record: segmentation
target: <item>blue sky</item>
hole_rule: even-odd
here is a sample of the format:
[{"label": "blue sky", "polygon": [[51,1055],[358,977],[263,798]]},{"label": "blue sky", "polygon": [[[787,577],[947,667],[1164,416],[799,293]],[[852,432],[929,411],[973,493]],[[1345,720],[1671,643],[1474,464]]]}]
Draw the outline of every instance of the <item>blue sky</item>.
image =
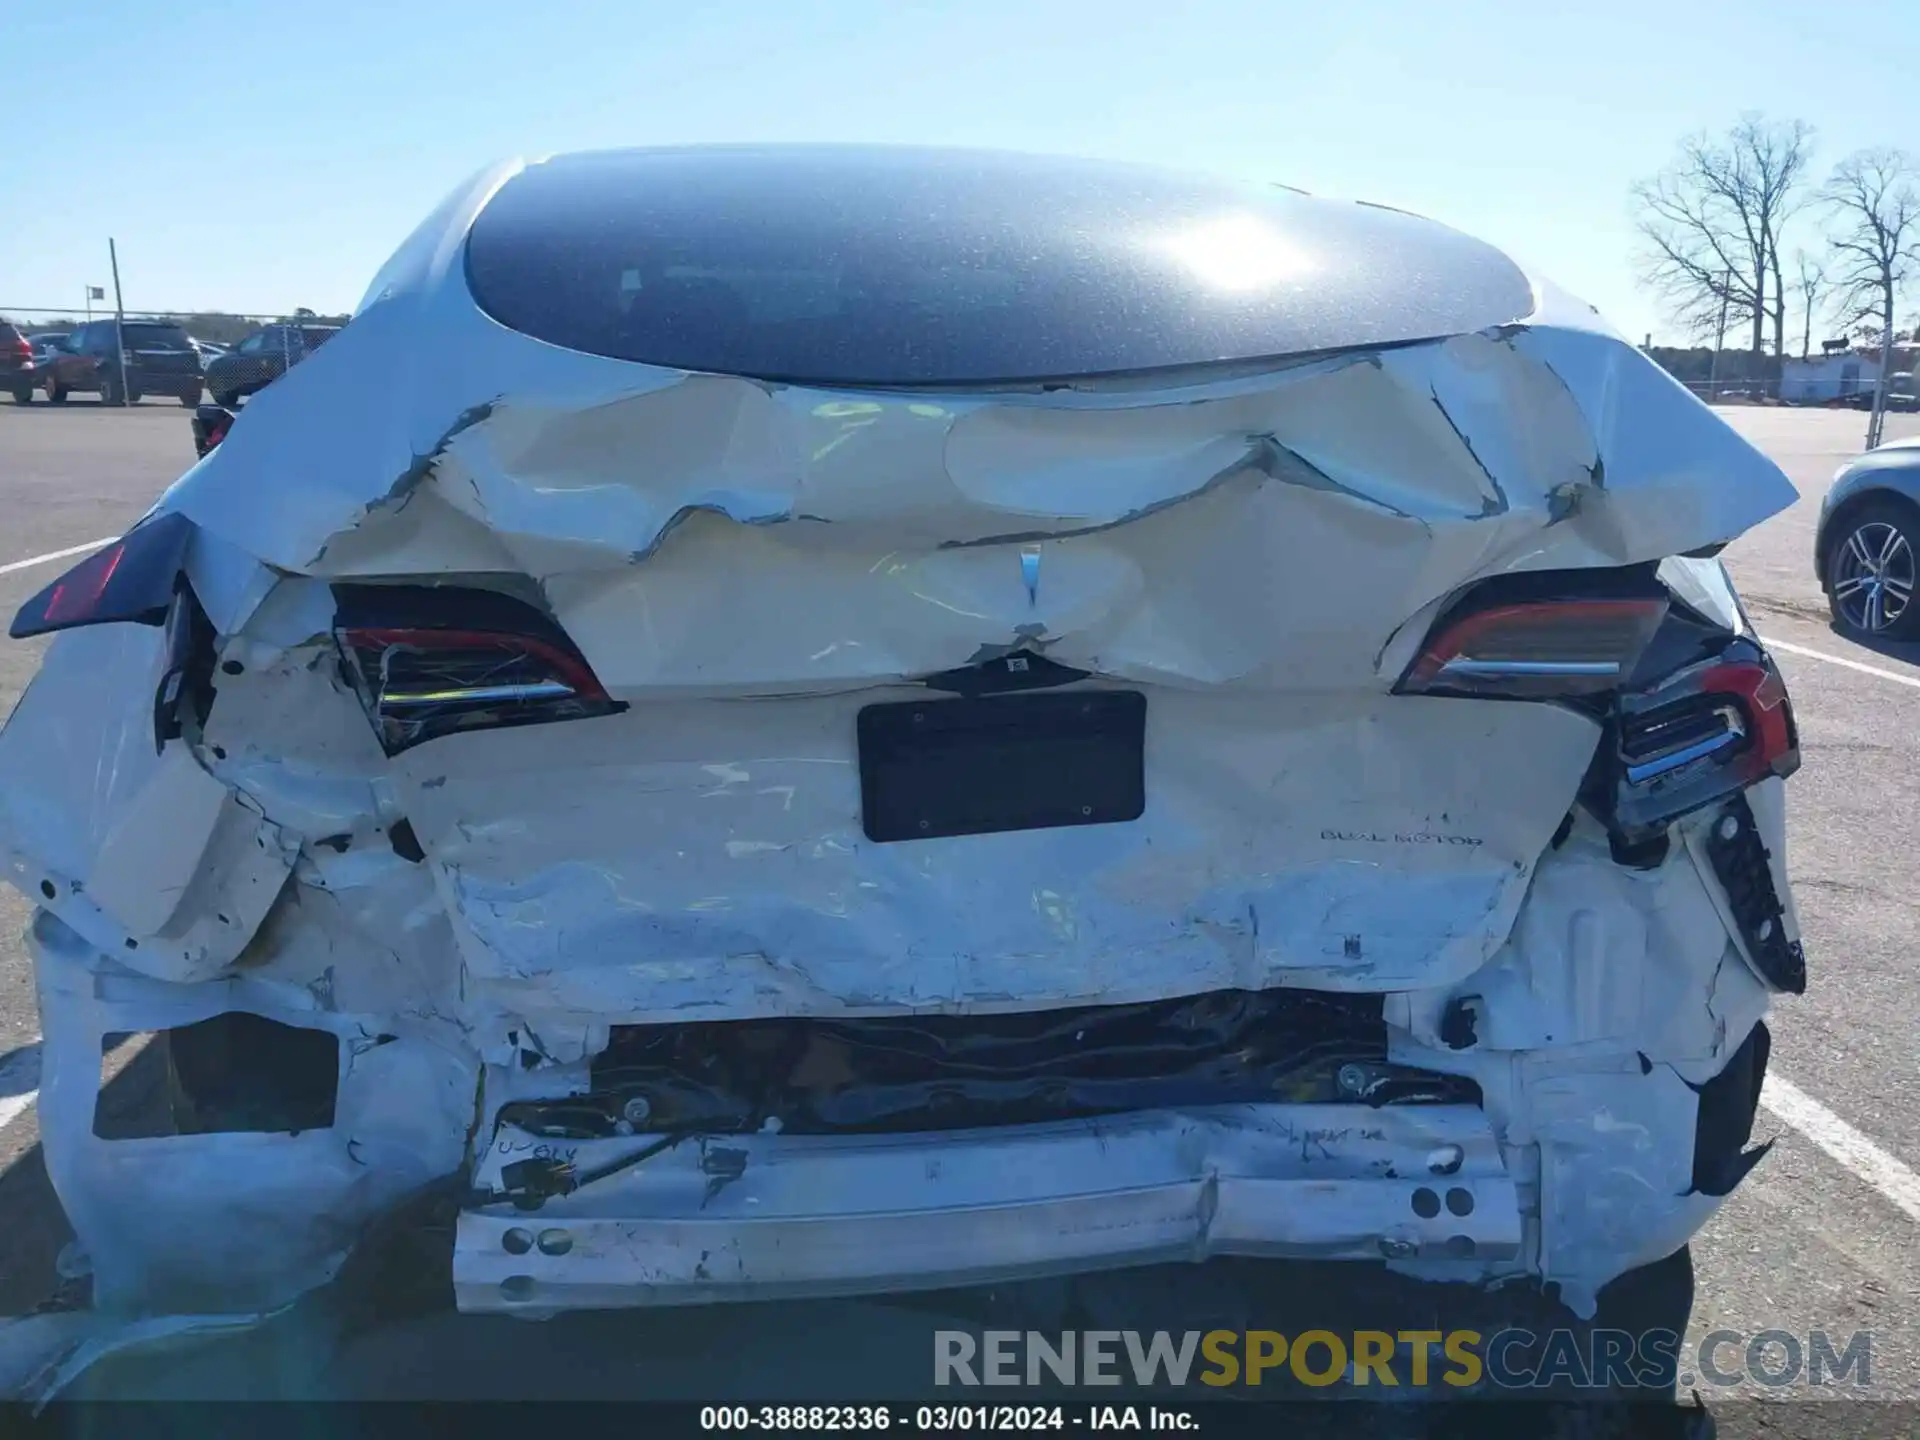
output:
[{"label": "blue sky", "polygon": [[1684,132],[1729,124],[1745,109],[1807,119],[1819,129],[1819,171],[1860,145],[1920,145],[1913,75],[1920,53],[1920,2],[1860,0],[1840,8],[1786,0],[1620,0],[1563,4],[1494,0],[1104,0],[651,2],[647,0],[259,0],[110,0],[51,6],[0,0],[0,63],[10,75],[0,156],[0,307],[75,303],[86,283],[107,283],[106,236],[116,236],[129,308],[348,309],[392,246],[458,181],[495,157],[610,145],[758,139],[848,139],[984,145],[1168,162],[1385,202],[1432,216],[1501,244],[1591,301],[1631,336],[1668,334],[1656,304],[1633,285],[1627,185],[1663,164]]}]

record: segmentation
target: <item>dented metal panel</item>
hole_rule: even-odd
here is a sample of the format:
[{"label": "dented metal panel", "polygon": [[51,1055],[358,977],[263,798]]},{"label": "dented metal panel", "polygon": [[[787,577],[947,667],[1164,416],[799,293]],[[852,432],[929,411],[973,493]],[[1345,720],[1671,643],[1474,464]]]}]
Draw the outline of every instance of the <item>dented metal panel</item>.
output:
[{"label": "dented metal panel", "polygon": [[206,772],[182,741],[155,746],[155,692],[164,663],[162,632],[148,627],[110,625],[59,636],[0,739],[0,849],[19,888],[131,969],[181,983],[213,978],[233,964],[271,907],[294,863],[298,841]]},{"label": "dented metal panel", "polygon": [[[1150,810],[1134,824],[979,836],[967,841],[875,845],[862,835],[853,737],[855,711],[889,693],[714,705],[660,703],[569,727],[563,754],[540,728],[452,738],[408,753],[395,766],[403,805],[436,870],[480,991],[525,1009],[625,1021],[928,1009],[959,1011],[1143,999],[1273,984],[1370,991],[1446,984],[1478,968],[1502,943],[1538,856],[1570,803],[1594,746],[1593,724],[1566,711],[1396,699],[1245,702],[1188,691],[1149,692]],[[1519,807],[1484,781],[1496,767],[1530,803]]]},{"label": "dented metal panel", "polygon": [[[1549,1278],[1584,1311],[1607,1280],[1682,1243],[1721,1199],[1689,1192],[1697,1091],[1741,1051],[1769,997],[1706,843],[1716,809],[1690,814],[1625,864],[1579,796],[1603,727],[1571,707],[1391,694],[1438,612],[1478,579],[1657,562],[1675,598],[1735,634],[1746,629],[1718,562],[1673,558],[1732,539],[1795,498],[1783,475],[1582,305],[1530,276],[1532,310],[1431,334],[1417,294],[1317,325],[1315,352],[1148,373],[965,388],[814,386],[637,364],[530,339],[482,313],[466,287],[465,234],[517,163],[477,176],[400,248],[350,326],[267,391],[156,507],[194,522],[184,577],[212,623],[208,712],[159,745],[154,722],[163,633],[116,624],[62,634],[0,739],[0,862],[32,900],[48,1073],[40,1102],[49,1169],[110,1306],[123,1313],[263,1314],[332,1276],[369,1222],[439,1176],[489,1183],[532,1137],[499,1119],[504,1105],[585,1094],[615,1025],[934,1013],[958,1017],[1284,986],[1378,995],[1392,1061],[1477,1086],[1480,1105],[1174,1107],[1091,1121],[931,1134],[694,1136],[528,1214],[478,1198],[462,1217],[454,1272],[463,1306],[521,1311],[929,1285],[1212,1252],[1372,1257],[1430,1279]],[[862,706],[924,695],[923,677],[1011,657],[1146,697],[1146,807],[1139,821],[875,844],[862,829],[857,718]],[[548,613],[623,713],[431,739],[388,759],[333,636],[336,580],[496,588]],[[180,1026],[235,1009],[340,1037],[336,1123],[323,1131],[102,1141],[90,1133],[102,1035]],[[1790,940],[1781,785],[1767,779],[1746,796]],[[636,1136],[571,1143],[575,1160],[611,1162],[645,1141]]]},{"label": "dented metal panel", "polygon": [[[30,936],[43,1029],[44,1076],[37,1107],[49,1176],[92,1264],[96,1304],[110,1310],[142,1312],[162,1301],[171,1311],[269,1312],[333,1276],[366,1223],[432,1179],[458,1168],[470,1123],[477,1066],[386,1001],[379,1013],[354,1013],[330,995],[268,976],[238,977],[202,985],[172,984],[138,975],[97,952],[61,921],[43,913]],[[341,1038],[341,1074],[335,1126],[301,1133],[217,1133],[106,1141],[93,1133],[103,1037],[182,1026],[231,1009],[244,1009],[292,1024],[331,1030]],[[377,1044],[390,1029],[402,1034]]]},{"label": "dented metal panel", "polygon": [[[292,405],[299,387],[313,396],[282,424],[241,427],[163,502],[283,568],[324,575],[510,569],[542,579],[555,612],[613,690],[860,684],[964,664],[984,646],[1031,642],[1058,662],[1171,681],[1324,687],[1353,684],[1411,616],[1479,575],[1659,558],[1725,540],[1792,500],[1785,477],[1627,345],[1590,331],[1473,336],[1239,378],[970,397],[812,391],[720,376],[679,375],[554,351],[452,313],[448,343],[495,352],[493,370],[525,375],[501,395],[437,403],[393,374],[381,389],[364,377],[399,364],[398,316],[374,308],[264,397]],[[341,493],[342,476],[368,472],[367,435],[404,427],[429,402],[440,417],[415,454],[388,454],[386,478],[359,497]],[[265,514],[253,443],[273,445],[275,467],[322,468],[293,511]],[[302,412],[337,406],[367,416],[367,429],[349,442],[307,427]],[[1319,601],[1359,565],[1374,578],[1330,608]],[[1030,595],[1014,547],[1038,545],[1040,582]],[[776,603],[799,585],[815,597],[805,608]]]}]

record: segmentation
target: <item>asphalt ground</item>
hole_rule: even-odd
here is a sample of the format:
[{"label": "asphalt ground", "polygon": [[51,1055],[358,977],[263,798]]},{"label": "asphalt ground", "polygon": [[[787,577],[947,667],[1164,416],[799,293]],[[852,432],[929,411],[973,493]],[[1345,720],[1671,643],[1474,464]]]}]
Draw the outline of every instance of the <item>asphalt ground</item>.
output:
[{"label": "asphalt ground", "polygon": [[[1920,649],[1867,649],[1833,632],[1810,569],[1817,505],[1836,468],[1859,449],[1866,417],[1852,412],[1727,408],[1724,417],[1782,464],[1802,492],[1798,504],[1731,546],[1726,558],[1750,611],[1788,678],[1801,729],[1805,766],[1791,784],[1789,856],[1813,979],[1807,995],[1780,1003],[1773,1020],[1775,1084],[1757,1128],[1778,1144],[1695,1243],[1697,1289],[1688,1357],[1711,1331],[1845,1337],[1871,1331],[1871,1387],[1856,1394],[1920,1402],[1920,1082],[1916,825],[1920,803]],[[171,403],[112,410],[82,399],[61,408],[0,406],[0,612],[7,614],[58,573],[62,562],[21,563],[118,534],[193,460],[186,413]],[[469,1322],[450,1352],[440,1332],[373,1347],[362,1371],[419,1394],[443,1382],[455,1394],[492,1393],[512,1373],[527,1393],[602,1393],[608,1367],[629,1363],[639,1345],[682,1381],[757,1325],[794,1337],[791,1355],[824,1344],[885,1346],[898,1329],[869,1311],[826,1331],[792,1306],[753,1317],[731,1307],[667,1322],[576,1318],[549,1330],[547,1381],[531,1380],[534,1326]],[[56,1258],[70,1236],[42,1168],[33,1107],[37,1026],[29,962],[18,939],[29,909],[13,891],[0,889],[0,1316],[27,1313],[57,1287]],[[136,1043],[109,1057],[116,1106],[150,1105],[156,1080]],[[8,713],[34,671],[41,645],[0,642],[0,716]],[[1719,1390],[1696,1378],[1712,1403],[1816,1395],[1801,1384],[1766,1392],[1751,1381]],[[1889,437],[1920,431],[1920,418],[1892,418]],[[443,1372],[428,1357],[435,1347],[459,1357]]]}]

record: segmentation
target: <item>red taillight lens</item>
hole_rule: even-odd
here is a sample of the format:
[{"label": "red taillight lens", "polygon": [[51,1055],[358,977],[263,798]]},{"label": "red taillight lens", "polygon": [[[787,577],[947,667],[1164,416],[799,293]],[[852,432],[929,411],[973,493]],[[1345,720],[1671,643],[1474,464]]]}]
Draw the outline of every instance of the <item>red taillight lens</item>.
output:
[{"label": "red taillight lens", "polygon": [[1614,828],[1627,840],[1643,839],[1663,831],[1674,820],[1766,778],[1790,776],[1800,765],[1797,730],[1785,685],[1770,658],[1750,639],[1736,638],[1716,657],[1681,670],[1648,689],[1620,697],[1613,723],[1618,744],[1618,762],[1610,768],[1612,794],[1606,806]]},{"label": "red taillight lens", "polygon": [[9,345],[10,351],[19,358],[30,358],[32,354],[32,348],[29,342],[22,338],[15,338]]},{"label": "red taillight lens", "polygon": [[[520,629],[460,628],[435,624],[347,624],[335,631],[344,662],[388,755],[440,736],[461,731],[586,718],[619,710],[584,659],[560,633],[527,633]],[[502,610],[501,597],[494,596],[478,608]]]},{"label": "red taillight lens", "polygon": [[1784,680],[1764,654],[1757,660],[1732,661],[1709,667],[1701,677],[1701,688],[1707,693],[1729,696],[1739,701],[1745,711],[1753,739],[1753,759],[1758,768],[1785,775],[1798,766],[1797,730]]},{"label": "red taillight lens", "polygon": [[1628,676],[1666,614],[1665,599],[1632,597],[1528,601],[1465,611],[1442,621],[1396,687],[1398,693],[1445,694],[1541,699],[1597,694],[1617,688]]},{"label": "red taillight lens", "polygon": [[222,442],[231,426],[234,416],[223,411],[210,414],[204,406],[196,416],[194,426],[197,453],[202,459]]},{"label": "red taillight lens", "polygon": [[73,567],[24,604],[11,622],[9,636],[18,639],[95,624],[122,622],[157,625],[165,623],[193,527],[183,516],[171,513],[142,523],[121,538]]}]

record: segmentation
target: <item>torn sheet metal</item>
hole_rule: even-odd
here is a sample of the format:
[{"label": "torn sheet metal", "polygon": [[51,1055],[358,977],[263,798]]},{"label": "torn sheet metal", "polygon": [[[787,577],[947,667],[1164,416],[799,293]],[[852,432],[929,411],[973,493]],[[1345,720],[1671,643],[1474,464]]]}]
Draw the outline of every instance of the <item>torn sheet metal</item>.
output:
[{"label": "torn sheet metal", "polygon": [[[1654,1057],[1695,1079],[1713,1073],[1766,1010],[1766,991],[1738,960],[1710,884],[1685,845],[1674,845],[1659,867],[1636,871],[1613,862],[1604,832],[1587,820],[1536,866],[1529,896],[1506,944],[1485,968],[1460,983],[1456,993],[1470,999],[1478,1051],[1578,1050],[1606,1056],[1632,1052]],[[1408,1019],[1408,1030],[1431,1047],[1444,1047],[1436,1015]],[[1692,816],[1689,828],[1708,822]]]},{"label": "torn sheet metal", "polygon": [[[1171,391],[940,398],[811,392],[710,375],[639,377],[630,364],[559,401],[513,392],[445,440],[396,493],[370,495],[304,527],[248,518],[264,501],[244,442],[224,445],[169,497],[203,525],[263,548],[274,565],[323,575],[512,570],[542,578],[555,612],[614,691],[864,683],[964,665],[983,645],[1029,638],[1056,661],[1132,678],[1310,688],[1349,684],[1410,616],[1474,578],[1507,570],[1627,563],[1727,539],[1793,499],[1784,477],[1688,397],[1636,373],[1653,362],[1604,336],[1556,335],[1549,360],[1587,363],[1602,394],[1582,404],[1554,367],[1509,336],[1478,336]],[[308,406],[360,405],[321,389],[336,367],[356,375],[387,331],[370,313],[288,378],[314,391]],[[1653,387],[1631,413],[1657,422],[1610,456],[1609,397],[1638,383]],[[1039,584],[1029,590],[1013,550],[1038,544]],[[815,599],[805,608],[779,603],[801,586]],[[1359,566],[1376,578],[1363,588],[1342,584]]]},{"label": "torn sheet metal", "polygon": [[1617,1275],[1673,1254],[1711,1218],[1725,1198],[1693,1193],[1692,1177],[1697,1101],[1694,1091],[1667,1065],[1644,1066],[1632,1055],[1613,1062],[1572,1065],[1538,1054],[1522,1058],[1526,1134],[1539,1152],[1541,1272],[1559,1280],[1563,1299],[1577,1314],[1592,1316],[1599,1288]]},{"label": "torn sheet metal", "polygon": [[[398,1014],[346,1014],[313,992],[244,977],[197,987],[163,983],[121,968],[51,914],[41,914],[30,937],[43,1030],[44,1077],[37,1106],[49,1177],[92,1263],[96,1305],[123,1313],[269,1311],[331,1278],[368,1221],[430,1181],[459,1169],[471,1124],[478,1064]],[[286,1023],[331,1030],[340,1037],[341,1068],[334,1126],[301,1133],[216,1133],[105,1141],[93,1134],[104,1036],[177,1028],[237,1008]]]},{"label": "torn sheet metal", "polygon": [[165,979],[193,982],[220,974],[238,957],[280,892],[298,851],[298,842],[206,772],[182,740],[155,746],[155,692],[163,665],[163,632],[149,626],[108,625],[60,635],[10,719],[0,746],[0,854],[18,888],[131,969]]},{"label": "torn sheet metal", "polygon": [[[1474,1259],[1484,1274],[1513,1261],[1522,1237],[1516,1194],[1483,1116],[1471,1107],[1250,1106],[1163,1112],[1068,1124],[853,1139],[757,1135],[688,1142],[528,1213],[505,1204],[462,1215],[454,1261],[456,1293],[463,1310],[510,1311],[742,1300],[891,1289],[938,1275],[942,1285],[982,1283],[1062,1270],[1236,1254],[1334,1259]],[[552,1144],[503,1128],[475,1173],[479,1186],[496,1184],[505,1165]],[[649,1143],[642,1137],[562,1145],[583,1172]]]},{"label": "torn sheet metal", "polygon": [[[320,576],[508,570],[536,577],[602,679],[615,690],[752,688],[753,692],[884,680],[962,665],[983,646],[1028,640],[1059,661],[1136,679],[1301,688],[1346,685],[1410,617],[1474,578],[1503,571],[1638,562],[1725,541],[1793,501],[1781,472],[1588,311],[1536,278],[1536,311],[1485,331],[1214,376],[1113,379],[975,393],[824,389],[654,367],[573,352],[524,337],[481,314],[467,288],[459,242],[475,211],[516,166],[479,178],[413,238],[342,335],[252,402],[245,422],[161,502],[275,568]],[[1013,549],[1039,545],[1039,585],[1028,587]],[[804,585],[809,606],[780,602]]]}]

